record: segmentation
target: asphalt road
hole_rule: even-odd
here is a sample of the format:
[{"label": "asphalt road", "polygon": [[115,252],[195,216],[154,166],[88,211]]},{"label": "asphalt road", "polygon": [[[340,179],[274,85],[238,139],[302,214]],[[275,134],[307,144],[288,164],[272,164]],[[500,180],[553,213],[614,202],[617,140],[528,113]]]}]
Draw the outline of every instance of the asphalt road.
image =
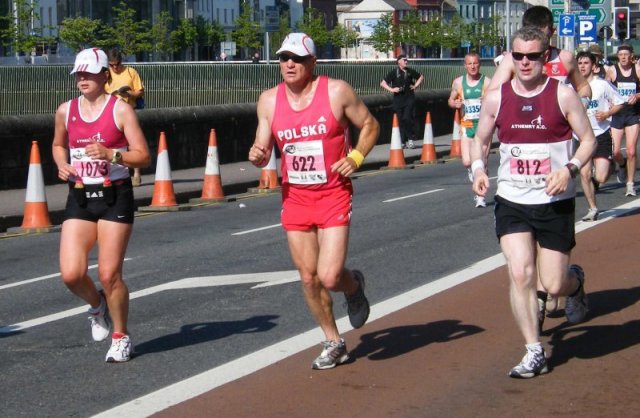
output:
[{"label": "asphalt road", "polygon": [[[127,364],[114,365],[103,362],[109,344],[92,342],[84,305],[62,286],[58,274],[58,234],[25,235],[0,240],[0,362],[1,379],[0,402],[4,417],[89,416],[105,411],[211,369],[227,365],[240,358],[287,339],[317,329],[302,299],[279,222],[280,195],[271,194],[198,208],[189,212],[150,214],[137,217],[125,264],[125,277],[132,294],[130,330],[138,355]],[[353,181],[356,190],[348,266],[360,268],[367,277],[367,294],[373,305],[463,269],[500,252],[493,231],[493,208],[475,209],[468,179],[459,161],[407,170],[365,172]],[[604,210],[629,202],[613,178],[598,196],[600,208]],[[335,309],[338,319],[346,314],[341,294],[335,296]],[[578,218],[586,212],[585,200],[578,197]],[[89,263],[95,264],[95,253]]]}]

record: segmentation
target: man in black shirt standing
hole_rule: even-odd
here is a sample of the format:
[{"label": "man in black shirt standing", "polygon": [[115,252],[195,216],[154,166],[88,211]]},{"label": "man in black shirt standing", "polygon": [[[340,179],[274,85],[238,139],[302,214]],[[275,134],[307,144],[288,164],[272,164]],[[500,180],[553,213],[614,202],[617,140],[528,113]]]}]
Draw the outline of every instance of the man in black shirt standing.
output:
[{"label": "man in black shirt standing", "polygon": [[398,115],[401,138],[404,147],[414,148],[415,135],[414,130],[414,126],[415,98],[414,91],[423,82],[424,78],[422,74],[408,67],[408,61],[403,53],[397,57],[397,68],[389,72],[381,82],[380,84],[382,88],[394,94],[393,101],[394,112]]}]

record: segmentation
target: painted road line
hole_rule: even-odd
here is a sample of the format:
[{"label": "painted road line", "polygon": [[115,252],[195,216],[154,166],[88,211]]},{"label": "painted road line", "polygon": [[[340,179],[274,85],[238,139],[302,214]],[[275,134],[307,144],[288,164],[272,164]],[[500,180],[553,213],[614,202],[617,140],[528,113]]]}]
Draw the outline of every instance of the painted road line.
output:
[{"label": "painted road line", "polygon": [[[283,271],[226,275],[197,277],[187,278],[165,283],[130,293],[130,300],[154,294],[162,291],[208,287],[258,283],[252,289],[289,283],[299,281],[299,274],[297,270],[291,270],[287,271]],[[0,334],[6,334],[20,331],[87,312],[87,305],[79,307],[10,325],[0,328]]]},{"label": "painted road line", "polygon": [[279,223],[277,224],[271,225],[263,227],[253,229],[239,232],[233,233],[230,235],[236,236],[243,235],[247,234],[261,231],[274,228],[279,227],[283,224]]},{"label": "painted road line", "polygon": [[442,191],[445,189],[434,189],[436,190],[432,190],[420,193],[414,194],[409,195],[391,199],[385,200],[384,199],[383,203],[387,203],[401,200],[416,197],[433,193]]},{"label": "painted road line", "polygon": [[[21,281],[0,286],[0,290],[2,290],[10,288],[28,284],[44,280],[51,278],[58,277],[62,274],[59,273],[51,274],[34,278]],[[88,266],[88,270],[91,270],[97,268],[98,264]],[[132,258],[125,258],[124,261],[130,261]]]}]

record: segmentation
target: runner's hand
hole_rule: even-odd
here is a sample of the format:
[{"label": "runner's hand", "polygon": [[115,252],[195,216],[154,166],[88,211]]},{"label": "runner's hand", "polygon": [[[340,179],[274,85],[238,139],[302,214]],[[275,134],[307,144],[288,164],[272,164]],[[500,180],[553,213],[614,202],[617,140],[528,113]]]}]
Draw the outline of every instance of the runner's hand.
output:
[{"label": "runner's hand", "polygon": [[489,179],[485,172],[484,172],[477,168],[478,175],[474,175],[474,179],[472,187],[473,192],[477,195],[484,197],[487,193],[489,188],[490,188],[490,184]]},{"label": "runner's hand", "polygon": [[331,171],[339,174],[345,177],[348,177],[356,171],[357,167],[355,162],[351,158],[345,157],[331,165]]},{"label": "runner's hand", "polygon": [[105,160],[109,160],[110,158],[109,152],[107,148],[97,142],[93,142],[85,147],[85,154],[94,160],[100,159]]},{"label": "runner's hand", "polygon": [[266,151],[264,147],[260,146],[261,145],[254,144],[250,149],[248,157],[249,161],[253,164],[258,167],[262,166],[266,155]]},{"label": "runner's hand", "polygon": [[569,183],[571,179],[571,175],[569,171],[566,167],[562,167],[561,169],[555,170],[548,175],[545,180],[546,184],[545,192],[550,196],[554,196],[562,193],[566,191],[568,187]]},{"label": "runner's hand", "polygon": [[75,170],[73,166],[67,163],[65,163],[58,167],[58,178],[64,181],[68,181],[69,177],[72,176],[77,176],[77,172]]}]

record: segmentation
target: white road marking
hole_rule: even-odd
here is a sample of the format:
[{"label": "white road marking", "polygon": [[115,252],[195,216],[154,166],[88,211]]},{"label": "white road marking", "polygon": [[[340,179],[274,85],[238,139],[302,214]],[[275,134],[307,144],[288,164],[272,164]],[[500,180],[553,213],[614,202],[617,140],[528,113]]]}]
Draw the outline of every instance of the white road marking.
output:
[{"label": "white road marking", "polygon": [[[130,293],[130,299],[134,299],[145,296],[151,295],[162,291],[171,290],[243,284],[258,283],[253,289],[257,288],[282,284],[299,281],[299,274],[297,270],[271,272],[197,277],[182,279],[154,286]],[[5,334],[20,331],[51,322],[87,312],[87,305],[25,321],[0,328],[0,334]]]},{"label": "white road marking", "polygon": [[387,203],[405,199],[416,197],[441,191],[445,190],[443,189],[434,189],[436,190],[432,190],[425,192],[409,195],[391,199],[385,200],[384,199],[383,203]]},{"label": "white road marking", "polygon": [[277,224],[271,225],[263,227],[253,229],[234,233],[230,235],[237,236],[247,234],[260,231],[274,228],[279,227],[283,224],[279,223]]},{"label": "white road marking", "polygon": [[[0,290],[2,290],[10,288],[28,284],[60,276],[60,273],[51,274],[34,278],[21,281],[0,286]],[[91,270],[97,268],[98,264],[95,264],[88,266],[88,270]],[[125,258],[124,261],[130,261],[132,258]]]},{"label": "white road marking", "polygon": [[[262,349],[166,387],[103,412],[94,416],[100,418],[125,416],[130,417],[145,417],[207,392],[227,383],[248,375],[297,353],[312,347],[322,340],[324,336],[318,327]],[[448,289],[466,282],[505,265],[504,256],[500,253],[485,259],[467,268],[372,306],[369,322],[376,320]],[[639,207],[639,199],[605,212],[600,220],[593,222],[577,222],[575,232],[580,232],[621,215]],[[344,333],[352,329],[347,316],[336,320],[339,329]]]}]

